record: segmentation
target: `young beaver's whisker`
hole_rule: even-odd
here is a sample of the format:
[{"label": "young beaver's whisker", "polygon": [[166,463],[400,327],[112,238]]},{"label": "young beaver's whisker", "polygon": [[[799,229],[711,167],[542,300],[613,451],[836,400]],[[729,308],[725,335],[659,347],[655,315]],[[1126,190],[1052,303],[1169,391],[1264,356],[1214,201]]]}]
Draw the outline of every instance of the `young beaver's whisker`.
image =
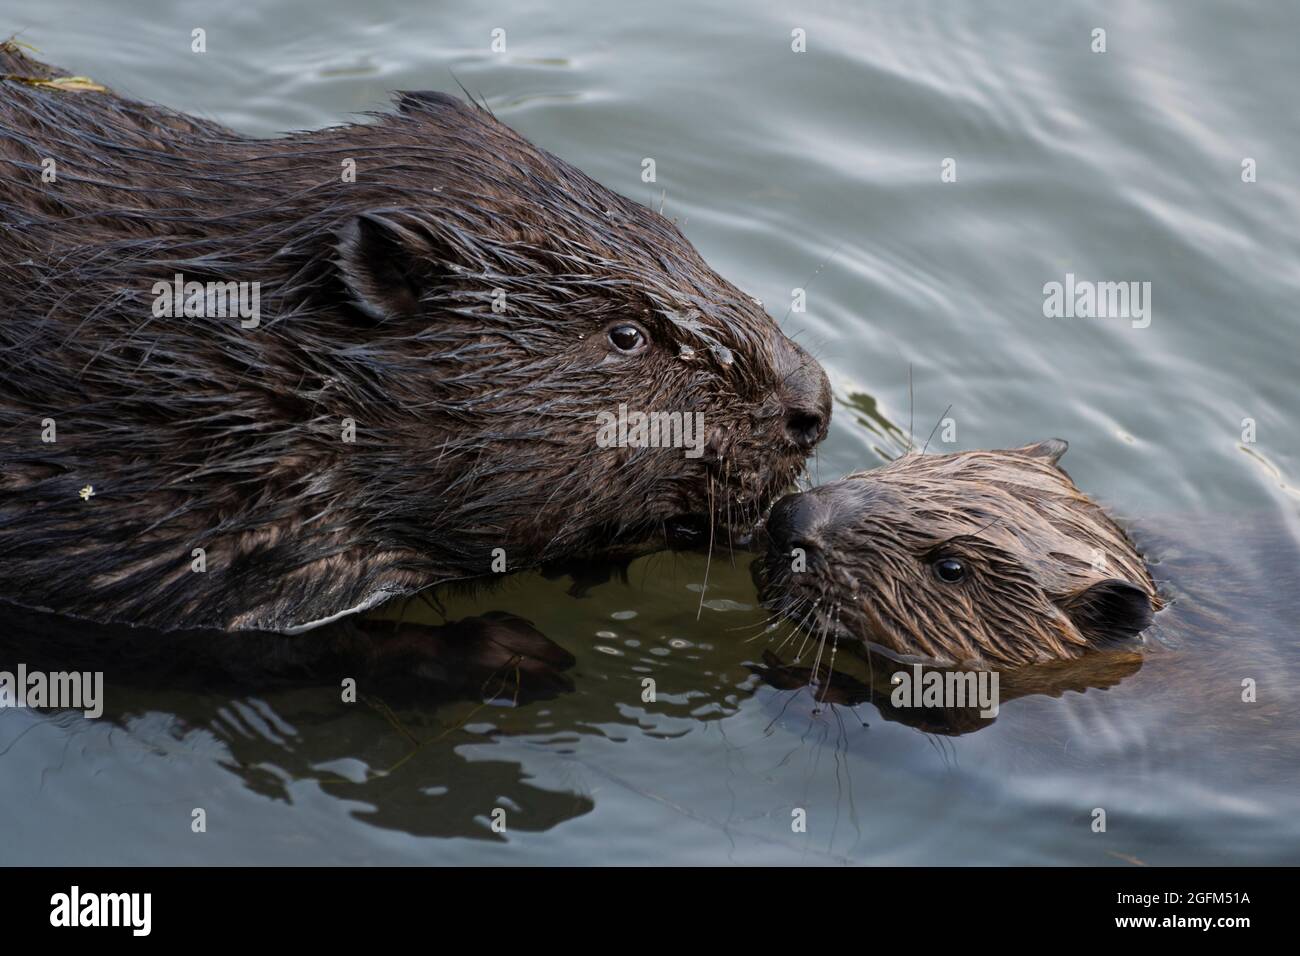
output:
[{"label": "young beaver's whisker", "polygon": [[922,456],[926,453],[928,446],[939,426],[952,408],[950,403],[940,416],[928,437],[926,442],[921,451]]},{"label": "young beaver's whisker", "polygon": [[757,629],[762,629],[782,620],[784,616],[784,611],[775,611],[756,623],[749,623],[722,629],[728,632],[740,632]]},{"label": "young beaver's whisker", "polygon": [[[817,617],[813,622],[812,629],[804,628],[804,639],[794,657],[794,661],[798,662],[802,660],[804,651],[808,644],[809,640],[815,636],[817,632],[823,629],[824,623],[824,617]],[[820,600],[814,602],[814,610]]]},{"label": "young beaver's whisker", "polygon": [[[813,601],[807,613],[795,626],[789,635],[777,646],[776,650],[779,651],[793,638],[796,633],[804,632],[805,625],[809,618],[816,614],[820,598]],[[801,643],[800,653],[795,655],[795,660],[798,661],[802,652],[802,645]],[[804,644],[807,639],[805,635]]]},{"label": "young beaver's whisker", "polygon": [[757,631],[754,635],[745,639],[746,643],[756,640],[773,629],[773,626],[798,614],[807,603],[807,599],[801,599],[788,607],[777,611],[755,625],[742,625],[732,630],[744,630],[752,628]]},{"label": "young beaver's whisker", "polygon": [[[829,691],[834,675],[835,660],[838,648],[839,620],[840,605],[837,601],[832,613],[827,620],[827,631],[832,637],[832,645],[822,697],[824,702]],[[825,635],[822,636],[823,647],[825,640]]]}]

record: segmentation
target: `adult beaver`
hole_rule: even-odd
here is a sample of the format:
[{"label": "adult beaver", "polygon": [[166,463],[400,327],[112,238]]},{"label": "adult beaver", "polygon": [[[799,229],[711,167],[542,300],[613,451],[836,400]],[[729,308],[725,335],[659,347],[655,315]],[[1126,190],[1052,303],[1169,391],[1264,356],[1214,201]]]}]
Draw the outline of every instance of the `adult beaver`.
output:
[{"label": "adult beaver", "polygon": [[[8,45],[0,48],[0,503],[0,599],[79,618],[163,629],[295,631],[434,585],[575,558],[652,548],[720,521],[747,526],[789,485],[828,426],[831,394],[823,371],[756,303],[710,269],[672,223],[527,142],[486,111],[439,93],[398,93],[397,110],[364,123],[264,140],[98,89],[76,91],[50,81],[65,75]],[[698,455],[667,447],[603,447],[596,442],[598,415],[625,406],[704,422]],[[257,313],[210,314],[227,291]]]},{"label": "adult beaver", "polygon": [[894,657],[944,665],[1013,668],[1080,657],[1091,649],[1138,637],[1163,605],[1148,569],[1127,535],[1099,506],[1081,492],[1058,463],[1068,445],[1055,439],[1007,451],[971,451],[945,455],[908,454],[883,467],[780,500],[767,521],[768,552],[753,566],[762,602],[817,632],[859,643]]}]

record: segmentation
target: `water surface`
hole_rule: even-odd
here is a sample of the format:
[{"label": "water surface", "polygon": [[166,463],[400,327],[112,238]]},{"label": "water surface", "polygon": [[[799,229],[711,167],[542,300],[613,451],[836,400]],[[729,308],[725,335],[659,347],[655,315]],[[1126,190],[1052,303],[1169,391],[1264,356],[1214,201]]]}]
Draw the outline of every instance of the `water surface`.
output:
[{"label": "water surface", "polygon": [[[689,556],[655,556],[577,599],[563,582],[525,576],[490,594],[446,600],[451,617],[497,609],[521,613],[577,657],[572,693],[519,707],[342,705],[332,686],[257,693],[119,680],[104,721],[63,714],[0,711],[0,863],[1300,863],[1300,741],[1295,723],[1300,479],[1297,370],[1300,226],[1295,4],[889,2],[750,5],[737,0],[658,4],[258,0],[216,8],[209,2],[0,3],[0,22],[53,62],[122,90],[259,134],[332,124],[386,105],[390,89],[471,89],[509,124],[616,190],[665,210],[718,270],[756,297],[827,366],[836,394],[835,421],[813,469],[821,481],[887,460],[948,416],[956,433],[930,450],[1013,446],[1054,435],[1070,440],[1070,474],[1144,533],[1175,605],[1153,635],[1159,654],[1113,687],[1009,701],[996,721],[975,733],[942,738],[884,718],[872,705],[832,708],[766,685],[749,670],[767,648],[794,657],[802,638],[764,629],[746,569],[715,561]],[[1065,278],[1152,283],[1151,323],[1044,317],[1042,286]],[[1240,703],[1241,678],[1258,680],[1259,703]],[[192,28],[207,29],[208,53],[190,53]],[[192,808],[207,810],[208,833],[190,832]],[[792,288],[807,288],[807,312],[790,311]],[[1108,809],[1107,833],[1091,832],[1093,808]],[[657,183],[641,182],[642,158],[656,159]],[[508,811],[505,836],[488,826],[496,807]],[[807,31],[807,53],[790,51],[793,28]],[[506,52],[490,52],[491,30],[506,30]],[[793,810],[807,811],[807,833],[791,832]],[[1097,27],[1107,30],[1107,52],[1090,50]],[[655,678],[657,701],[642,701],[643,678]],[[940,181],[944,159],[955,159],[956,182]],[[1254,159],[1258,181],[1242,182],[1245,158]]]}]

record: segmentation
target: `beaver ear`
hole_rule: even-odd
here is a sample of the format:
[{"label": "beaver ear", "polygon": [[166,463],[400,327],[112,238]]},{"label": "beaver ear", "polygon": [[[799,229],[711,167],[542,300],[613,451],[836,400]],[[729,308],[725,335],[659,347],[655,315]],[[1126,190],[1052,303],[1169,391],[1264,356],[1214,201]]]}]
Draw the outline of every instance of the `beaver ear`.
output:
[{"label": "beaver ear", "polygon": [[1037,458],[1045,459],[1055,466],[1068,450],[1068,442],[1058,438],[1052,438],[1010,450],[1012,453]]},{"label": "beaver ear", "polygon": [[395,95],[399,112],[409,114],[420,112],[436,113],[441,112],[455,112],[469,115],[473,115],[473,107],[453,95],[436,91],[398,91]]},{"label": "beaver ear", "polygon": [[1111,640],[1134,638],[1152,623],[1154,610],[1150,596],[1142,589],[1124,579],[1112,578],[1098,582],[1064,602],[1064,609],[1080,632],[1091,641],[1100,642]]},{"label": "beaver ear", "polygon": [[432,251],[428,238],[378,213],[363,213],[347,221],[338,230],[335,263],[358,308],[372,319],[379,320],[412,315],[417,311],[421,295],[431,281],[428,268]]}]

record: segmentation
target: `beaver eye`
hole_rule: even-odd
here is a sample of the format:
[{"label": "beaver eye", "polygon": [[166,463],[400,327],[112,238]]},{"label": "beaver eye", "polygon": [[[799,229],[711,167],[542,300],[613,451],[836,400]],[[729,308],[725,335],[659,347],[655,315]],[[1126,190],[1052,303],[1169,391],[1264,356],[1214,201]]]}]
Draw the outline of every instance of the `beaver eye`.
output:
[{"label": "beaver eye", "polygon": [[608,332],[608,340],[614,348],[623,353],[632,354],[639,352],[645,348],[648,340],[645,331],[633,323],[621,323],[610,328]]},{"label": "beaver eye", "polygon": [[959,559],[948,557],[936,560],[932,565],[935,574],[943,583],[956,584],[963,580],[966,574],[965,566]]}]

